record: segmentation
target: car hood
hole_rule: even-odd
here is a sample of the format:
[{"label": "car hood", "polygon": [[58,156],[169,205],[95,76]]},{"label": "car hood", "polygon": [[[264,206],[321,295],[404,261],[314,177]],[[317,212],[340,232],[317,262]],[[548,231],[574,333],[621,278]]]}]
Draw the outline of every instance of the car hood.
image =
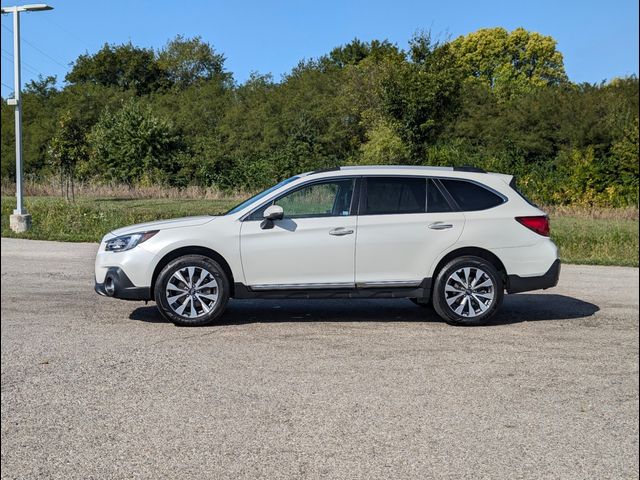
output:
[{"label": "car hood", "polygon": [[117,236],[153,230],[163,230],[175,228],[189,227],[201,225],[209,222],[218,217],[207,215],[205,216],[195,216],[172,219],[162,220],[151,222],[132,225],[117,229],[111,232],[112,235]]}]

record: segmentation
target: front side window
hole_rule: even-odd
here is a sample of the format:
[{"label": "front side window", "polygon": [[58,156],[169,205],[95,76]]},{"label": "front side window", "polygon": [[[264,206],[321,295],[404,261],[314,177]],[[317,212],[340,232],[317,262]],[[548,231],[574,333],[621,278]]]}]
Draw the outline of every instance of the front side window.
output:
[{"label": "front side window", "polygon": [[338,179],[304,186],[280,197],[251,214],[248,220],[261,220],[265,209],[269,206],[274,204],[283,208],[285,218],[302,218],[317,217],[346,216],[350,214],[351,201],[353,194],[354,179]]},{"label": "front side window", "polygon": [[294,176],[284,180],[277,184],[259,193],[237,205],[225,213],[224,215],[232,215],[238,212],[252,204],[258,201],[281,187],[298,179],[298,176]]},{"label": "front side window", "polygon": [[442,179],[441,182],[453,198],[463,211],[477,211],[492,208],[504,203],[504,199],[493,192],[477,184],[468,181],[460,180]]},{"label": "front side window", "polygon": [[425,213],[426,207],[426,178],[378,177],[371,177],[366,180],[366,193],[364,196],[360,214],[371,215],[398,214]]}]

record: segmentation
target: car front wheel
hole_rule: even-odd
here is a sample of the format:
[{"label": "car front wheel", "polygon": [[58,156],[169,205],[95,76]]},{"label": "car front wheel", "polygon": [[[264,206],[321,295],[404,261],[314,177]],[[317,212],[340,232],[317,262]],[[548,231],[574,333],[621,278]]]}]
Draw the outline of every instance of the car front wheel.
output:
[{"label": "car front wheel", "polygon": [[199,255],[186,255],[172,261],[164,267],[157,279],[154,291],[155,299],[159,310],[163,317],[177,325],[184,326],[200,326],[210,324],[220,317],[224,311],[229,297],[229,282],[225,273],[218,263],[208,257]]},{"label": "car front wheel", "polygon": [[495,314],[502,302],[504,294],[502,277],[493,264],[482,258],[471,256],[464,256],[451,261],[440,271],[436,278],[433,294],[433,305],[436,313],[449,323],[460,325],[484,325]]}]

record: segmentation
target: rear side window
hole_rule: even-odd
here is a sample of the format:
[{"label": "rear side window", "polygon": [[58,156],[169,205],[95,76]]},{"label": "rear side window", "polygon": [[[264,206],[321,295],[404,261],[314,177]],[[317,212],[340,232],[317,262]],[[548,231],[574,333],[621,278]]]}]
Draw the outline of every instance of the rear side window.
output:
[{"label": "rear side window", "polygon": [[475,211],[488,209],[504,203],[503,198],[484,187],[474,183],[462,180],[441,179],[440,181],[463,211]]},{"label": "rear side window", "polygon": [[371,177],[366,179],[366,193],[363,199],[361,214],[367,214],[371,215],[380,214],[399,214],[424,213],[426,209],[426,178],[378,177]]},{"label": "rear side window", "polygon": [[427,197],[427,212],[434,213],[451,212],[452,210],[451,206],[438,186],[434,180],[430,179],[428,180]]}]

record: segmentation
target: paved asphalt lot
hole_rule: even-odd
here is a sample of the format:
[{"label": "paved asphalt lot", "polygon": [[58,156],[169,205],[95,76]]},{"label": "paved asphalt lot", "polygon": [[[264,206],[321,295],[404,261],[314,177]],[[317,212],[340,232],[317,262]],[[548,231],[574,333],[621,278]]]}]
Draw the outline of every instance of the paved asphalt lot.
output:
[{"label": "paved asphalt lot", "polygon": [[95,245],[1,239],[2,478],[106,479],[115,478],[271,478],[510,478],[573,479],[638,478],[638,268],[564,266],[559,287],[547,292],[506,297],[502,312],[488,328],[451,327],[437,320],[433,314],[405,300],[379,301],[232,301],[222,324],[203,328],[178,328],[161,320],[153,305],[104,299],[94,294],[92,272]]}]

